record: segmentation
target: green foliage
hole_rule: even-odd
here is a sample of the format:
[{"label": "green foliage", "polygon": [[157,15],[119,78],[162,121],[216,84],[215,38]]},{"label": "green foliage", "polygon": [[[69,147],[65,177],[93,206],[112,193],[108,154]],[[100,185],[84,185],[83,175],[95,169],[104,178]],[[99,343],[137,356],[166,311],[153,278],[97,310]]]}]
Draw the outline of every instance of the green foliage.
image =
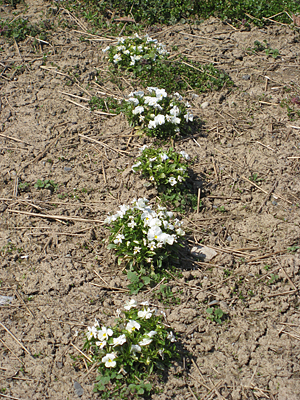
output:
[{"label": "green foliage", "polygon": [[283,99],[280,103],[280,105],[282,108],[286,108],[288,116],[291,121],[293,121],[298,118],[300,118],[300,110],[297,110],[296,107],[297,105],[299,108],[300,102],[300,101],[299,97],[295,96],[297,97],[291,97]]},{"label": "green foliage", "polygon": [[96,97],[94,97],[96,96],[92,97],[89,103],[90,107],[92,111],[97,110],[101,110],[105,112],[114,113],[118,114],[124,110],[124,103],[119,101],[112,97],[106,97],[105,99]]},{"label": "green foliage", "polygon": [[[33,25],[29,23],[26,19],[18,18],[10,23],[8,20],[0,20],[0,36],[2,36],[10,39],[14,39],[18,42],[26,39],[28,35],[35,37],[41,33],[41,29],[37,25]],[[45,38],[44,35],[41,39]]]},{"label": "green foliage", "polygon": [[206,311],[209,314],[207,318],[217,323],[222,324],[222,323],[228,316],[228,314],[220,309],[221,308],[215,307],[217,308],[207,308]]},{"label": "green foliage", "polygon": [[277,283],[275,282],[279,279],[279,275],[273,274],[271,274],[271,276],[268,282],[269,286],[270,285],[274,283]]},{"label": "green foliage", "polygon": [[[218,1],[208,0],[204,1],[190,0],[146,0],[135,0],[133,3],[126,0],[76,0],[68,0],[63,3],[64,6],[73,6],[79,11],[91,22],[96,26],[104,28],[104,20],[108,19],[113,22],[121,17],[133,16],[136,22],[140,22],[147,25],[160,24],[173,24],[179,21],[184,22],[193,18],[197,18],[206,19],[212,16],[218,17],[223,20],[240,21],[245,25],[245,21],[250,21],[255,24],[261,26],[269,22],[262,17],[269,17],[282,12],[287,11],[294,14],[300,11],[300,5],[298,0],[232,0]],[[281,22],[290,23],[290,18],[284,13],[273,18]],[[135,24],[128,24],[132,31]]]},{"label": "green foliage", "polygon": [[279,55],[279,51],[276,49],[274,49],[270,48],[266,40],[263,40],[264,44],[258,41],[254,41],[254,47],[252,48],[248,48],[247,51],[250,54],[255,54],[264,50],[266,55],[271,55],[275,60]]},{"label": "green foliage", "polygon": [[25,191],[23,192],[27,191],[30,186],[30,184],[26,182],[21,182],[18,184],[18,189],[21,191]]},{"label": "green foliage", "polygon": [[142,176],[148,180],[149,187],[153,184],[157,189],[162,202],[172,207],[177,211],[183,211],[194,206],[197,202],[197,198],[195,194],[191,192],[191,188],[187,181],[189,177],[187,163],[190,157],[183,151],[179,153],[175,152],[172,148],[166,151],[160,148],[156,149],[144,146],[140,149],[142,154],[137,158],[137,163],[132,168],[134,172],[140,172]]},{"label": "green foliage", "polygon": [[100,374],[97,378],[97,382],[94,389],[95,392],[101,392],[101,398],[124,398],[129,395],[136,397],[150,394],[152,387],[151,381],[153,373],[159,374],[167,369],[171,365],[171,360],[178,357],[175,343],[176,339],[170,328],[164,325],[162,316],[154,309],[150,309],[148,302],[144,302],[139,305],[132,299],[127,301],[122,312],[117,309],[115,323],[112,327],[100,326],[97,319],[93,327],[88,327],[84,349],[90,350],[92,362],[100,364],[98,370]]},{"label": "green foliage", "polygon": [[253,175],[249,176],[249,180],[251,180],[253,182],[260,182],[264,180],[260,178],[258,178],[258,173],[253,173],[251,174]]},{"label": "green foliage", "polygon": [[24,0],[0,0],[0,5],[3,4],[7,4],[15,8],[16,8],[16,5],[22,3],[24,3]]},{"label": "green foliage", "polygon": [[51,191],[51,192],[55,192],[57,190],[58,184],[57,184],[52,180],[48,180],[48,179],[43,181],[39,179],[38,179],[37,183],[34,186],[35,188],[40,189],[47,189]]},{"label": "green foliage", "polygon": [[180,298],[174,296],[170,286],[162,284],[159,288],[160,289],[155,292],[155,297],[162,303],[167,305],[174,304],[180,304]]}]

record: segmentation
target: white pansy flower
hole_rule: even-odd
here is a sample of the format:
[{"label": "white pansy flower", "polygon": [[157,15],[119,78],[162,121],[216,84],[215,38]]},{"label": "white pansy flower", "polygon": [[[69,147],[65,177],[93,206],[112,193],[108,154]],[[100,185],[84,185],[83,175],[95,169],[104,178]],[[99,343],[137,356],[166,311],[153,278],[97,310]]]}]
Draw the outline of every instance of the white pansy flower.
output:
[{"label": "white pansy flower", "polygon": [[147,333],[146,336],[151,337],[157,334],[157,332],[155,331],[151,331]]},{"label": "white pansy flower", "polygon": [[167,97],[167,93],[166,93],[165,89],[157,89],[156,92],[156,97],[160,100],[164,98],[165,97]]},{"label": "white pansy flower", "polygon": [[156,87],[147,87],[147,89],[151,94],[154,90],[155,93],[157,89],[158,91],[158,88]]},{"label": "white pansy flower", "polygon": [[185,151],[181,151],[179,154],[183,156],[187,161],[188,159],[189,161],[190,157]]},{"label": "white pansy flower", "polygon": [[122,240],[126,238],[125,237],[123,234],[117,234],[115,240],[114,238],[114,243],[117,244],[122,243]]},{"label": "white pansy flower", "polygon": [[97,338],[97,334],[98,332],[95,326],[91,327],[88,327],[88,332],[86,334],[88,340],[92,340],[90,339],[94,338],[96,339]]},{"label": "white pansy flower", "polygon": [[130,301],[126,301],[124,308],[126,310],[131,310],[129,309],[133,308],[137,306],[137,304],[136,300],[132,299]]},{"label": "white pansy flower", "polygon": [[149,306],[149,302],[147,301],[139,303],[143,306]]},{"label": "white pansy flower", "polygon": [[151,228],[150,228],[148,232],[147,237],[150,242],[154,240],[158,240],[159,235],[163,232],[162,231],[159,226],[155,226]]},{"label": "white pansy flower", "polygon": [[151,120],[150,120],[148,124],[148,128],[151,129],[156,128],[156,122]]},{"label": "white pansy flower", "polygon": [[96,341],[95,345],[96,344],[100,349],[103,349],[106,345],[107,342],[105,341]]},{"label": "white pansy flower", "polygon": [[158,226],[161,226],[162,222],[159,218],[151,218],[148,223],[148,226],[151,228],[156,226],[160,227]]},{"label": "white pansy flower", "polygon": [[149,247],[151,251],[155,250],[156,246],[156,243],[152,241],[152,242],[149,243],[148,246]]},{"label": "white pansy flower", "polygon": [[113,333],[112,329],[108,328],[107,328],[104,326],[102,326],[101,330],[98,331],[98,337],[99,341],[103,341],[102,342],[106,340],[111,336],[113,335]]},{"label": "white pansy flower", "polygon": [[134,97],[130,97],[127,101],[133,103],[136,107],[139,103],[139,100],[138,99]]},{"label": "white pansy flower", "polygon": [[176,185],[177,183],[176,179],[174,177],[170,177],[168,180],[168,181],[171,185],[172,186]]},{"label": "white pansy flower", "polygon": [[176,338],[172,331],[168,334],[167,339],[171,341],[169,342],[175,342],[176,340]]},{"label": "white pansy flower", "polygon": [[115,64],[116,63],[117,63],[123,59],[121,58],[120,54],[116,53],[118,54],[115,54],[113,58]]},{"label": "white pansy flower", "polygon": [[144,112],[144,107],[142,106],[138,106],[131,112],[135,115],[138,114],[142,114],[140,113]]},{"label": "white pansy flower", "polygon": [[140,353],[141,351],[141,347],[138,345],[131,345],[131,349],[130,351],[135,354],[136,353]]},{"label": "white pansy flower", "polygon": [[150,310],[149,306],[147,309],[142,310],[138,312],[138,317],[144,319],[150,319],[152,315],[153,310]]},{"label": "white pansy flower", "polygon": [[113,338],[113,347],[120,345],[122,345],[126,342],[126,338],[125,334],[120,335],[119,337],[115,338]]},{"label": "white pansy flower", "polygon": [[145,96],[144,98],[144,102],[146,105],[155,106],[153,105],[157,104],[158,98],[151,96]]},{"label": "white pansy flower", "polygon": [[177,230],[176,228],[176,234],[180,236],[182,236],[186,233],[185,232],[182,228],[178,228]]},{"label": "white pansy flower", "polygon": [[183,99],[181,95],[177,92],[173,94],[179,99],[177,100],[181,101]]},{"label": "white pansy flower", "polygon": [[169,158],[166,153],[162,153],[161,155],[160,153],[160,157],[162,161],[164,161],[168,159],[169,159]]},{"label": "white pansy flower", "polygon": [[102,362],[106,364],[104,365],[108,368],[114,368],[116,365],[116,361],[113,360],[116,358],[116,354],[114,353],[108,353],[107,355],[102,358]]},{"label": "white pansy flower", "polygon": [[184,115],[184,117],[186,120],[186,122],[193,121],[193,114],[190,112],[188,110],[186,115]]},{"label": "white pansy flower", "polygon": [[149,180],[151,181],[155,181],[155,178],[152,176],[150,176]]},{"label": "white pansy flower", "polygon": [[175,105],[170,111],[170,114],[175,117],[177,117],[180,113],[180,112],[179,108]]},{"label": "white pansy flower", "polygon": [[125,38],[121,37],[122,38],[118,38],[118,42],[116,43],[120,44],[119,43],[123,44],[125,42]]},{"label": "white pansy flower", "polygon": [[126,50],[123,50],[123,54],[128,55],[130,54],[130,52],[127,48]]},{"label": "white pansy flower", "polygon": [[132,228],[133,228],[137,225],[134,220],[131,220],[128,224],[129,227]]},{"label": "white pansy flower", "polygon": [[134,254],[136,254],[140,252],[141,248],[142,247],[134,247]]},{"label": "white pansy flower", "polygon": [[165,116],[161,114],[157,114],[159,115],[155,116],[154,120],[156,124],[157,125],[163,125],[165,122]]},{"label": "white pansy flower", "polygon": [[140,166],[141,164],[141,163],[139,160],[137,163],[132,166],[133,173],[134,172],[135,172],[134,168],[136,168]]},{"label": "white pansy flower", "polygon": [[141,115],[139,117],[139,122],[142,122],[145,118],[145,116]]},{"label": "white pansy flower", "polygon": [[152,341],[152,339],[144,338],[143,338],[141,342],[140,340],[139,344],[138,342],[139,346],[145,346],[149,345]]},{"label": "white pansy flower", "polygon": [[139,149],[140,152],[142,152],[147,148],[149,147],[146,145],[145,145],[140,148]]},{"label": "white pansy flower", "polygon": [[181,120],[180,118],[172,116],[170,120],[171,123],[176,124],[180,124]]},{"label": "white pansy flower", "polygon": [[133,320],[129,320],[129,321],[126,326],[126,330],[130,333],[134,332],[135,330],[139,330],[140,328],[140,324],[137,322]]}]

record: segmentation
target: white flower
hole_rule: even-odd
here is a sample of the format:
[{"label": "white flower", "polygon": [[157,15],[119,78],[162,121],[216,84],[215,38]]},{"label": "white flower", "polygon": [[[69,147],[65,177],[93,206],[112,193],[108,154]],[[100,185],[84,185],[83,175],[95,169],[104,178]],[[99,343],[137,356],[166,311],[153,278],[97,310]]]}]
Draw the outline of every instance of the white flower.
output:
[{"label": "white flower", "polygon": [[154,120],[156,124],[157,125],[163,125],[165,122],[165,116],[161,114],[157,114],[159,115],[155,116]]},{"label": "white flower", "polygon": [[158,88],[156,87],[147,87],[147,89],[151,94],[154,90],[155,93],[157,89],[158,91]]},{"label": "white flower", "polygon": [[152,339],[143,338],[142,341],[141,340],[138,344],[141,346],[144,346],[149,345],[152,341]]},{"label": "white flower", "polygon": [[157,103],[153,105],[154,108],[160,110],[161,111],[164,109],[160,106],[161,105]]},{"label": "white flower", "polygon": [[191,159],[190,158],[190,156],[184,151],[182,151],[178,154],[180,154],[187,160]]},{"label": "white flower", "polygon": [[175,336],[172,331],[168,334],[167,339],[171,341],[169,342],[175,342],[176,340]]},{"label": "white flower", "polygon": [[140,324],[137,322],[133,320],[129,320],[129,321],[126,326],[126,330],[130,333],[134,332],[135,330],[139,330],[140,328]]},{"label": "white flower", "polygon": [[139,303],[143,306],[149,306],[149,302],[147,301]]},{"label": "white flower", "polygon": [[166,153],[162,153],[161,155],[160,153],[161,160],[164,161],[168,159],[169,158]]},{"label": "white flower", "polygon": [[88,332],[86,334],[88,340],[90,340],[94,337],[96,340],[97,336],[97,332],[98,332],[95,326],[91,327],[93,328],[89,327],[88,328]]},{"label": "white flower", "polygon": [[96,344],[100,349],[103,349],[105,347],[107,342],[105,341],[97,341]]},{"label": "white flower", "polygon": [[141,347],[138,345],[131,345],[131,349],[130,351],[135,354],[136,353],[140,353],[141,351]]},{"label": "white flower", "polygon": [[116,361],[113,360],[116,358],[116,354],[114,353],[108,353],[107,355],[102,358],[102,362],[106,364],[104,365],[108,368],[114,368],[116,365]]},{"label": "white flower", "polygon": [[117,51],[121,51],[126,50],[126,47],[123,45],[119,46],[117,46],[116,49]]},{"label": "white flower", "polygon": [[149,161],[152,162],[157,160],[157,157],[152,157],[154,158],[150,158]]},{"label": "white flower", "polygon": [[157,89],[156,92],[156,97],[160,100],[165,97],[167,97],[167,93],[166,93],[165,89]]},{"label": "white flower", "polygon": [[142,247],[134,247],[134,254],[136,254],[140,252],[141,248]]},{"label": "white flower", "polygon": [[98,331],[98,337],[99,341],[103,342],[104,341],[108,339],[108,337],[113,335],[113,333],[112,329],[104,327],[103,325],[102,328],[102,329]]},{"label": "white flower", "polygon": [[140,211],[141,210],[145,209],[146,205],[148,202],[148,200],[144,198],[140,198],[136,201],[135,199],[134,203],[135,202],[136,209],[137,207]]},{"label": "white flower", "polygon": [[185,118],[187,122],[192,121],[193,121],[193,114],[190,112],[188,110],[186,115],[184,115],[184,119]]},{"label": "white flower", "polygon": [[152,315],[153,310],[150,310],[149,306],[147,309],[142,310],[138,312],[138,317],[141,318],[146,319],[150,319]]},{"label": "white flower", "polygon": [[174,177],[170,177],[168,180],[168,181],[171,185],[172,186],[176,185],[177,183],[176,179]]},{"label": "white flower", "polygon": [[156,128],[156,122],[151,120],[150,120],[148,124],[148,128],[151,129]]},{"label": "white flower", "polygon": [[159,241],[158,240],[159,235],[163,232],[162,231],[159,226],[155,226],[151,228],[150,228],[147,234],[147,237],[150,242],[154,240],[155,240]]},{"label": "white flower", "polygon": [[164,359],[164,349],[160,349],[159,348],[158,353],[162,359],[163,361]]},{"label": "white flower", "polygon": [[182,99],[183,99],[181,95],[177,92],[173,94],[179,99],[180,102]]},{"label": "white flower", "polygon": [[113,58],[115,64],[116,63],[117,63],[123,59],[121,58],[120,54],[116,53],[118,54],[115,54]]},{"label": "white flower", "polygon": [[158,218],[151,218],[148,223],[148,226],[151,228],[156,226],[160,227],[158,226],[161,226],[162,223],[160,219]]},{"label": "white flower", "polygon": [[145,118],[145,116],[141,115],[139,117],[139,122],[142,122]]},{"label": "white flower", "polygon": [[137,106],[132,112],[134,115],[138,114],[142,114],[140,113],[144,112],[144,107],[142,106]]},{"label": "white flower", "polygon": [[177,117],[180,113],[180,112],[179,108],[175,105],[170,111],[170,114],[175,117]]},{"label": "white flower", "polygon": [[153,105],[157,104],[158,99],[157,97],[149,96],[145,96],[144,98],[144,102],[146,105],[155,106]]},{"label": "white flower", "polygon": [[127,48],[126,50],[123,50],[123,54],[128,55],[130,54],[130,52]]},{"label": "white flower", "polygon": [[190,103],[186,102],[185,105],[186,107],[190,108],[191,107]]},{"label": "white flower", "polygon": [[149,147],[146,145],[145,145],[140,148],[139,149],[140,152],[142,152],[147,148]]},{"label": "white flower", "polygon": [[135,96],[143,97],[144,96],[144,92],[142,91],[133,91],[135,92],[131,92],[129,95],[130,97]]},{"label": "white flower", "polygon": [[102,53],[103,51],[104,53],[108,51],[110,48],[110,46],[108,46],[104,49],[102,49]]},{"label": "white flower", "polygon": [[173,245],[174,241],[174,236],[163,232],[162,234],[158,236],[158,239],[157,239],[160,243],[165,244]]},{"label": "white flower", "polygon": [[157,334],[157,332],[155,331],[150,331],[150,332],[146,334],[146,336],[151,337]]},{"label": "white flower", "polygon": [[121,37],[122,38],[118,38],[118,42],[116,43],[120,44],[119,43],[123,44],[125,42],[125,38]]},{"label": "white flower", "polygon": [[123,234],[117,234],[115,240],[114,238],[114,243],[117,244],[122,243],[122,240],[126,238],[125,237]]},{"label": "white flower", "polygon": [[126,310],[131,310],[129,309],[133,308],[137,306],[137,304],[136,300],[132,299],[130,301],[126,301],[124,308]]},{"label": "white flower", "polygon": [[139,103],[139,100],[137,98],[131,97],[127,100],[127,101],[133,103],[136,107]]},{"label": "white flower", "polygon": [[180,118],[172,116],[170,120],[172,122],[170,123],[176,124],[180,124],[181,120]]},{"label": "white flower", "polygon": [[149,243],[148,246],[149,247],[151,251],[155,250],[156,246],[155,241],[154,243],[153,241]]},{"label": "white flower", "polygon": [[132,166],[132,167],[133,172],[137,172],[133,169],[138,167],[142,164],[141,163],[139,160],[137,163]]},{"label": "white flower", "polygon": [[135,32],[134,37],[141,39],[140,38],[140,36],[136,33]]},{"label": "white flower", "polygon": [[155,181],[155,178],[152,176],[150,176],[149,180],[151,181]]},{"label": "white flower", "polygon": [[128,223],[128,226],[131,228],[133,228],[137,225],[134,220],[130,220],[132,221]]},{"label": "white flower", "polygon": [[120,345],[122,345],[126,342],[126,338],[125,334],[120,335],[119,337],[115,338],[113,338],[113,347]]},{"label": "white flower", "polygon": [[182,236],[186,233],[185,232],[182,228],[178,228],[177,230],[176,228],[176,234],[180,236]]}]

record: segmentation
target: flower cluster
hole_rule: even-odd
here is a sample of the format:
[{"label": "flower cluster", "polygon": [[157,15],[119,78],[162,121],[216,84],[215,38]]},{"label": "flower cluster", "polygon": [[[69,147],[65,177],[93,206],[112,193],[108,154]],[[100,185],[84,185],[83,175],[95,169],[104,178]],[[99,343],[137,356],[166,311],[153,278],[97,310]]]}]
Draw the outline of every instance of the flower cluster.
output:
[{"label": "flower cluster", "polygon": [[163,313],[159,313],[155,308],[151,308],[148,302],[143,302],[139,304],[133,299],[126,302],[123,311],[117,310],[117,316],[115,326],[108,327],[101,324],[96,320],[94,325],[88,328],[86,335],[85,349],[89,349],[92,353],[91,357],[94,362],[100,363],[99,372],[104,376],[108,376],[109,371],[114,371],[119,374],[116,379],[128,381],[139,376],[141,378],[148,377],[151,372],[156,368],[163,369],[169,365],[172,358],[176,357],[177,353],[175,344],[176,338],[173,332],[163,324]]},{"label": "flower cluster", "polygon": [[173,136],[180,134],[186,124],[193,121],[193,113],[186,108],[191,106],[188,103],[184,104],[180,95],[176,92],[173,96],[169,96],[165,90],[154,87],[148,87],[147,90],[150,95],[145,95],[144,91],[136,91],[129,94],[127,112],[126,112],[130,125],[140,126],[144,130],[145,130],[148,136],[166,137]]},{"label": "flower cluster", "polygon": [[158,59],[165,57],[168,53],[166,50],[164,45],[159,43],[156,39],[152,39],[147,35],[140,37],[137,33],[133,37],[119,38],[117,45],[109,46],[102,50],[104,52],[108,52],[110,62],[115,65],[134,70],[142,66],[146,69],[151,69],[153,63]]},{"label": "flower cluster", "polygon": [[173,217],[173,212],[166,211],[165,207],[158,206],[157,211],[154,211],[148,203],[147,199],[141,198],[137,200],[134,199],[131,206],[127,205],[123,205],[119,206],[120,210],[116,214],[110,215],[106,218],[104,222],[109,224],[111,231],[109,248],[115,250],[119,258],[119,264],[123,259],[128,263],[131,268],[139,269],[140,266],[158,268],[162,267],[162,262],[172,256],[174,252],[179,238],[185,234],[181,227],[182,223],[178,219]]}]

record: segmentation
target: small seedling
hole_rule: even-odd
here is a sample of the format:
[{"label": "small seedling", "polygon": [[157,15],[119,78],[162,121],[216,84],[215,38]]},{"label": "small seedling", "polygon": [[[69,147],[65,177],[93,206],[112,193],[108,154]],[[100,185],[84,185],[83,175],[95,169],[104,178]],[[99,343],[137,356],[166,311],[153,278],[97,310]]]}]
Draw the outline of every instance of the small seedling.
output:
[{"label": "small seedling", "polygon": [[275,282],[279,279],[279,275],[273,274],[271,274],[271,276],[268,282],[269,286],[270,285],[274,283],[277,283]]},{"label": "small seedling", "polygon": [[222,322],[226,319],[228,314],[219,308],[218,307],[216,308],[207,308],[206,311],[209,314],[207,318],[217,323],[222,324]]},{"label": "small seedling", "polygon": [[43,181],[39,179],[35,185],[34,186],[35,188],[40,189],[47,189],[51,191],[52,193],[56,191],[58,186],[53,180],[45,180]]},{"label": "small seedling", "polygon": [[26,182],[20,182],[18,185],[18,189],[21,191],[25,191],[23,192],[27,191],[28,187],[29,189],[30,184]]},{"label": "small seedling", "polygon": [[296,245],[289,247],[287,249],[288,252],[293,253],[297,251],[300,247],[300,246]]}]

